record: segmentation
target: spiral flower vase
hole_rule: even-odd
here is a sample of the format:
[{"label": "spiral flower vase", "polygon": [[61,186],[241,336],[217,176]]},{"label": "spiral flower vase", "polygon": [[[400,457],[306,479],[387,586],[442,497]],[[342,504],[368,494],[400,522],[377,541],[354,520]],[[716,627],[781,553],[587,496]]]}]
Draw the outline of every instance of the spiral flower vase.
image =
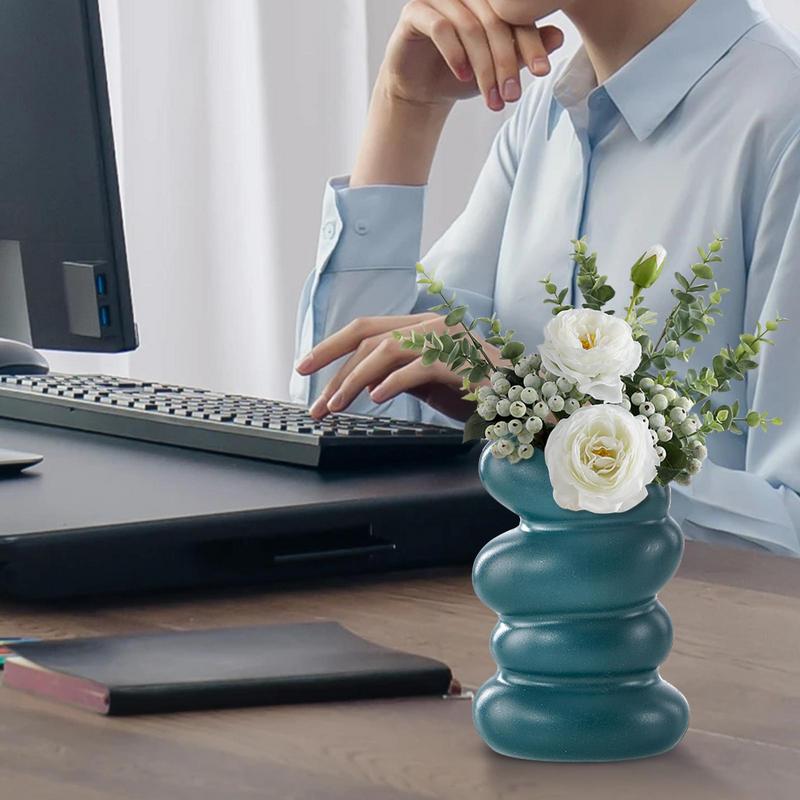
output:
[{"label": "spiral flower vase", "polygon": [[681,693],[659,676],[658,668],[671,650],[672,620],[655,595],[676,571],[684,548],[681,531],[669,514],[669,489],[651,484],[647,499],[626,513],[605,515],[567,511],[555,504],[544,458],[540,452],[531,460],[513,465],[491,455],[487,448],[481,457],[480,476],[491,496],[520,516],[520,525],[489,542],[478,555],[473,568],[473,585],[480,600],[499,615],[489,645],[498,670],[476,693],[473,708],[474,723],[483,740],[498,753],[519,758],[551,761],[592,762],[640,758],[667,752],[681,740],[688,726],[689,706]]}]

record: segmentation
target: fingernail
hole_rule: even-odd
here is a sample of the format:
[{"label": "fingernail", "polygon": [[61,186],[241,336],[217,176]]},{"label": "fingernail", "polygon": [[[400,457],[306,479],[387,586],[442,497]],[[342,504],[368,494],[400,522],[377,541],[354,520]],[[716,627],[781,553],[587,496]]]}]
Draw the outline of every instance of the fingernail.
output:
[{"label": "fingernail", "polygon": [[533,62],[533,67],[532,71],[536,74],[542,76],[548,74],[550,71],[550,63],[548,59],[544,57],[536,57]]},{"label": "fingernail", "polygon": [[333,411],[337,411],[343,406],[344,402],[344,397],[341,392],[337,392],[331,399],[327,404],[328,408]]},{"label": "fingernail", "polygon": [[313,354],[309,353],[300,360],[296,366],[296,371],[302,373],[310,370],[313,364]]},{"label": "fingernail", "polygon": [[497,111],[502,110],[504,106],[504,103],[501,97],[497,86],[493,86],[488,93],[488,103],[490,108]]},{"label": "fingernail", "polygon": [[322,397],[320,397],[313,403],[309,409],[309,414],[314,417],[318,415],[328,408]]},{"label": "fingernail", "polygon": [[379,403],[383,402],[385,398],[384,395],[384,391],[380,387],[376,387],[375,389],[370,392],[370,396],[373,401]]},{"label": "fingernail", "polygon": [[518,100],[521,94],[521,89],[519,81],[514,78],[510,78],[505,81],[503,88],[503,96],[506,101],[512,102]]}]

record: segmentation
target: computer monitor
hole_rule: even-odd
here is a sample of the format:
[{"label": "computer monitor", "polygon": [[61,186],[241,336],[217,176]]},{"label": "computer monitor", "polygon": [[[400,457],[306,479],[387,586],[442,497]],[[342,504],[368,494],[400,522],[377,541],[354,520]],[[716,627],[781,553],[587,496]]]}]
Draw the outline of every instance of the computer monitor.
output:
[{"label": "computer monitor", "polygon": [[115,352],[135,349],[137,341],[129,284],[98,0],[0,0],[0,337],[21,340],[40,348],[94,352]]}]

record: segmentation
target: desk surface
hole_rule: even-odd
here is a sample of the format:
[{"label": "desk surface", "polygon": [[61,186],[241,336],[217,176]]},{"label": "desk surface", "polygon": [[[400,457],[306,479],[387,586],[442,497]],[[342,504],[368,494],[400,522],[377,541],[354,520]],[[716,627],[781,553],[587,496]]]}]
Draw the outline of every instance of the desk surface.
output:
[{"label": "desk surface", "polygon": [[[686,694],[692,706],[691,729],[673,752],[654,759],[611,765],[561,765],[514,761],[489,752],[472,729],[468,700],[422,699],[264,708],[119,719],[99,717],[0,688],[0,785],[3,797],[48,800],[257,798],[371,800],[418,798],[573,800],[577,798],[728,800],[797,800],[800,789],[800,562],[689,543],[681,571],[660,596],[674,618],[675,647],[662,673]],[[335,619],[372,640],[444,659],[467,686],[476,686],[493,671],[486,644],[494,616],[473,597],[467,570],[449,570],[289,587],[261,593],[170,594],[147,598],[76,602],[56,608],[0,603],[0,632],[51,637],[326,619]]]}]

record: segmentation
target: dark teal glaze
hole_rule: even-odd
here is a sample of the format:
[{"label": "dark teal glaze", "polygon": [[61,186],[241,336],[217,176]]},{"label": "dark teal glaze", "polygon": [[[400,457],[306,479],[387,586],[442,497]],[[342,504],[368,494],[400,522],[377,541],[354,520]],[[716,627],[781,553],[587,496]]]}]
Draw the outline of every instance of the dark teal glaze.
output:
[{"label": "dark teal glaze", "polygon": [[478,597],[498,614],[499,620],[491,637],[491,650],[499,671],[477,691],[473,707],[474,722],[481,737],[498,753],[522,758],[559,761],[606,761],[644,757],[670,750],[687,731],[689,708],[684,696],[660,677],[657,670],[673,644],[671,620],[655,595],[676,571],[684,548],[680,529],[669,515],[669,489],[651,485],[647,499],[627,513],[603,515],[566,511],[555,504],[543,454],[515,465],[493,457],[485,449],[480,464],[481,479],[492,496],[521,517],[520,525],[489,542],[478,555],[473,570],[473,583]]}]

